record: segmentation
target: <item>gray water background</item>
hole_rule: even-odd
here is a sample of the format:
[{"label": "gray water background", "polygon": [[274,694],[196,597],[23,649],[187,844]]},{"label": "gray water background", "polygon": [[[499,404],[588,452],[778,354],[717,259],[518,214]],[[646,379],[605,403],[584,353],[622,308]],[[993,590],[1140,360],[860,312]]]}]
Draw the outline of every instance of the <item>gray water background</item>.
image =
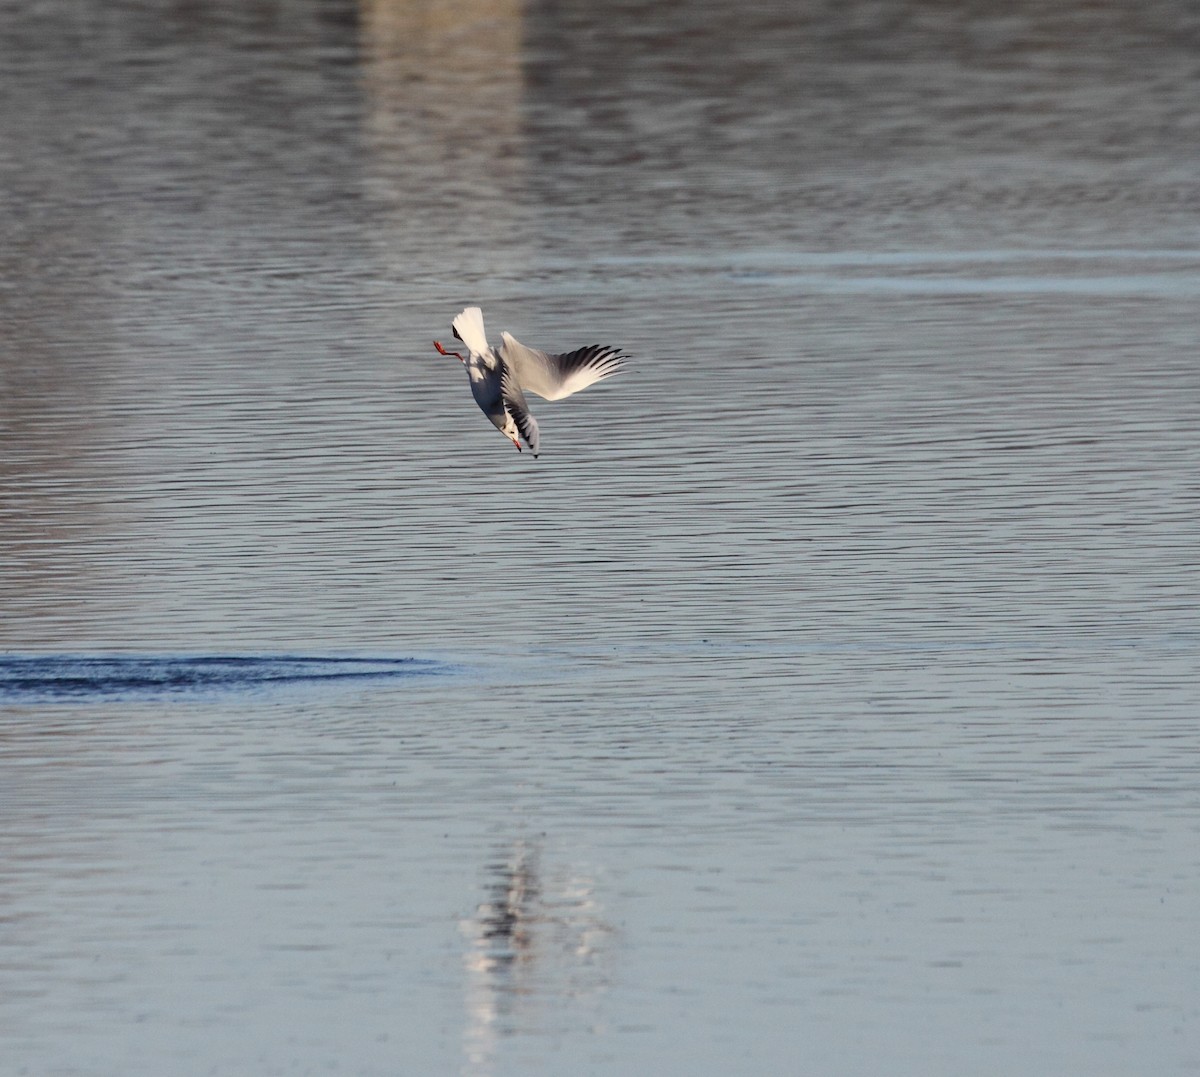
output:
[{"label": "gray water background", "polygon": [[[1200,1072],[1200,529],[1197,525],[1200,404],[1200,17],[1191,3],[714,3],[333,2],[79,3],[0,4],[0,672],[11,679],[0,704],[0,1072],[7,1074],[1179,1074]],[[561,404],[539,403],[543,457],[516,454],[477,412],[458,364],[432,352],[457,310],[478,301],[490,326],[547,348],[616,343],[635,356],[628,373]],[[281,662],[428,661],[429,675],[272,680]],[[49,659],[51,688],[15,690],[16,660]],[[222,685],[195,682],[217,657],[241,664]]]}]

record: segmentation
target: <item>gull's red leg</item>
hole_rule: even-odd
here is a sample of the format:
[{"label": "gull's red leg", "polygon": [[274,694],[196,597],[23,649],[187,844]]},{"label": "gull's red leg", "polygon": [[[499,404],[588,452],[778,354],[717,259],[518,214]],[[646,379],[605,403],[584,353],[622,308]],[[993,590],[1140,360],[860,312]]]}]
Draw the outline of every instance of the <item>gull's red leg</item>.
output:
[{"label": "gull's red leg", "polygon": [[435,340],[433,342],[434,346],[439,353],[446,356],[453,356],[459,358],[461,362],[465,362],[464,357],[459,353],[455,351],[447,351],[440,342]]}]

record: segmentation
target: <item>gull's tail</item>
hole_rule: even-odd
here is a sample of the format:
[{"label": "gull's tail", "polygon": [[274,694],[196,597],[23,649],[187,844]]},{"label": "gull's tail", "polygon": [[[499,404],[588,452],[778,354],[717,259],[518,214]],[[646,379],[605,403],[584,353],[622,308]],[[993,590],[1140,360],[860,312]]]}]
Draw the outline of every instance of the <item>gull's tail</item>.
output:
[{"label": "gull's tail", "polygon": [[477,306],[465,308],[453,321],[452,326],[455,336],[465,344],[472,353],[485,354],[489,350],[486,337],[481,309]]}]

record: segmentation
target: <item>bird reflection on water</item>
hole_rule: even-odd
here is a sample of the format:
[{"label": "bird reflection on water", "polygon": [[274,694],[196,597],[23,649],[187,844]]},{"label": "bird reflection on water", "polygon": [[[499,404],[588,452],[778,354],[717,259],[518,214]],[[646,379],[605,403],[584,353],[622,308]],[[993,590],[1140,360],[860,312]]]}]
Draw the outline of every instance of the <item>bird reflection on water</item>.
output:
[{"label": "bird reflection on water", "polygon": [[605,967],[612,927],[603,920],[594,876],[560,867],[543,872],[540,846],[520,838],[486,866],[488,899],[459,924],[465,941],[464,960],[465,976],[464,1073],[476,1077],[492,1072],[498,1041],[508,1034],[546,1029],[551,1023],[553,1009],[565,1003],[576,1010],[607,987]]}]

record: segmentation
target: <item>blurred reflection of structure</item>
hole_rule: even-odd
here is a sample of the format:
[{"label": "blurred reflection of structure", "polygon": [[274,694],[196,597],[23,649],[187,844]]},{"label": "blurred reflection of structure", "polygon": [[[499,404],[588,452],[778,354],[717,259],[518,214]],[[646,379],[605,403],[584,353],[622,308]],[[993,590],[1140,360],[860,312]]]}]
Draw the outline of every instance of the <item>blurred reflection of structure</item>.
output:
[{"label": "blurred reflection of structure", "polygon": [[482,1077],[492,1071],[499,1041],[506,1036],[543,1030],[550,1007],[568,998],[573,1006],[603,991],[608,982],[603,968],[610,928],[601,918],[593,876],[565,871],[542,872],[538,847],[519,839],[508,852],[487,866],[489,900],[479,905],[474,915],[460,922],[465,941],[464,962],[466,976],[463,1074],[467,1077]]},{"label": "blurred reflection of structure", "polygon": [[521,53],[523,0],[362,0],[360,25],[363,86],[367,95],[366,140],[372,156],[366,175],[374,201],[388,213],[388,229],[381,239],[387,244],[396,278],[403,279],[425,258],[453,261],[457,246],[474,258],[511,260],[524,232],[519,219],[525,184],[522,119],[523,75]]}]

